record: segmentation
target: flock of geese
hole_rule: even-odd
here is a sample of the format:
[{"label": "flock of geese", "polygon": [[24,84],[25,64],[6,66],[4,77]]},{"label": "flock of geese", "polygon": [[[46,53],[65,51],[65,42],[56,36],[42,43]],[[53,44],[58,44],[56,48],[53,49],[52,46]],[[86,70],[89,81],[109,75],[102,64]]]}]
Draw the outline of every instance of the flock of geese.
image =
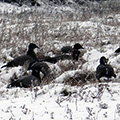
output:
[{"label": "flock of geese", "polygon": [[[32,43],[30,43],[28,47],[28,49],[27,54],[20,56],[19,56],[15,58],[11,61],[1,67],[2,68],[7,67],[11,67],[24,66],[24,64],[26,64],[28,65],[27,70],[32,70],[32,74],[23,76],[19,78],[16,80],[11,81],[11,83],[9,83],[7,87],[9,88],[14,87],[22,87],[26,88],[38,86],[41,84],[41,77],[39,73],[42,72],[45,77],[48,76],[49,76],[50,70],[50,69],[47,63],[45,62],[55,63],[60,60],[69,59],[77,60],[78,61],[80,53],[79,49],[85,49],[79,43],[75,43],[74,47],[70,46],[65,46],[61,48],[61,51],[63,54],[53,57],[48,57],[42,60],[39,60],[36,56],[35,52],[34,51],[35,47],[36,48],[40,49],[39,48],[36,44]],[[100,78],[103,77],[105,77],[109,79],[109,78],[114,77],[115,79],[116,75],[113,68],[109,63],[108,65],[108,59],[106,57],[102,56],[100,59],[100,64],[97,66],[96,71],[96,77],[100,82]],[[116,53],[120,52],[120,48],[119,48],[115,51]],[[69,53],[71,54],[66,54]]]}]

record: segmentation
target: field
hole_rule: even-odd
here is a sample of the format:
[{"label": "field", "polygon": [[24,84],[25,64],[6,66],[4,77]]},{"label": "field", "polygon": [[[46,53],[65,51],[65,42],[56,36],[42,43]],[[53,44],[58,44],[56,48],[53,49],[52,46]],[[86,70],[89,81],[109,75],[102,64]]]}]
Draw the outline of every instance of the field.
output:
[{"label": "field", "polygon": [[[37,56],[40,60],[46,56],[55,56],[61,54],[60,50],[62,46],[70,45],[72,46],[78,41],[84,48],[82,52],[81,56],[78,61],[68,60],[59,61],[55,64],[47,63],[51,70],[51,76],[47,82],[43,78],[41,86],[32,88],[14,88],[8,89],[7,86],[11,78],[19,77],[23,75],[26,70],[22,67],[4,68],[0,70],[0,120],[40,120],[86,120],[120,120],[120,72],[119,74],[120,68],[119,66],[120,62],[120,54],[115,54],[114,51],[119,48],[120,42],[120,15],[119,10],[116,9],[112,11],[97,12],[97,13],[86,10],[82,8],[78,10],[72,8],[67,6],[47,6],[43,5],[41,8],[22,6],[21,8],[16,6],[4,3],[0,3],[0,48],[0,66],[1,66],[16,57],[23,54],[27,51],[27,47],[30,42],[37,44],[40,48],[37,52]],[[96,68],[99,64],[99,60],[101,56],[109,57],[109,62],[113,67],[117,77],[111,81],[104,81],[100,83],[96,80],[95,75]],[[31,73],[27,71],[29,74]]]}]

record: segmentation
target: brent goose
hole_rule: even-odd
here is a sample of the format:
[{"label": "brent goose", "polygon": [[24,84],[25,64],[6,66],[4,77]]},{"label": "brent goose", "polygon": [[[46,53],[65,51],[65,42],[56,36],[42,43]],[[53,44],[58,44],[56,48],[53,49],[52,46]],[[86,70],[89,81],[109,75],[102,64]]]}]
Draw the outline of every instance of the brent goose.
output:
[{"label": "brent goose", "polygon": [[73,49],[72,46],[64,46],[61,48],[61,52],[64,53],[71,53]]},{"label": "brent goose", "polygon": [[80,51],[76,49],[74,49],[72,55],[73,60],[77,60],[78,61],[80,53]]},{"label": "brent goose", "polygon": [[72,49],[72,46],[64,46],[61,48],[61,52],[64,53],[69,53],[73,52],[74,49],[78,49],[76,50],[81,49],[85,49],[82,47],[83,46],[78,43],[75,43],[74,47]]},{"label": "brent goose", "polygon": [[42,72],[44,75],[44,77],[47,77],[49,75],[50,71],[50,69],[47,63],[43,62],[39,62],[35,61],[37,62],[33,62],[29,64],[29,66],[28,70],[36,69],[38,72]]},{"label": "brent goose", "polygon": [[38,70],[34,69],[32,69],[32,75],[26,75],[21,77],[14,81],[10,81],[12,82],[7,86],[7,88],[16,87],[22,87],[27,88],[32,87],[39,86],[41,82],[41,78]]},{"label": "brent goose", "polygon": [[36,55],[34,52],[35,47],[36,48],[40,48],[38,46],[33,43],[30,43],[28,49],[27,53],[28,54],[17,57],[11,61],[9,62],[5,65],[0,68],[7,67],[12,67],[19,66],[23,66],[26,61],[32,62],[37,60]]},{"label": "brent goose", "polygon": [[55,63],[59,61],[60,60],[71,59],[71,55],[61,54],[63,55],[58,55],[54,57],[47,56],[45,59],[39,60],[39,62],[44,62]]},{"label": "brent goose", "polygon": [[98,65],[98,67],[96,69],[96,77],[99,81],[101,77],[107,77],[108,81],[110,79],[108,78],[114,77],[115,79],[116,76],[114,72],[113,67],[111,65],[107,64],[108,60],[109,59],[106,59],[103,55],[100,59],[100,65]]},{"label": "brent goose", "polygon": [[82,47],[83,46],[78,43],[76,43],[73,48],[74,49],[85,49]]}]

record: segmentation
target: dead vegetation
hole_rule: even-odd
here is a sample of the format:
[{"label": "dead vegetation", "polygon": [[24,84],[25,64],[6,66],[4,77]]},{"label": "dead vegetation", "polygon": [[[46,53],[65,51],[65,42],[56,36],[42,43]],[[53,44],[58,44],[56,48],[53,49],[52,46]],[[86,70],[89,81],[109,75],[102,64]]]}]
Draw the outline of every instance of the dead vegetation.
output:
[{"label": "dead vegetation", "polygon": [[75,73],[75,75],[71,77],[70,76],[66,76],[66,79],[64,79],[64,83],[67,85],[76,86],[81,86],[85,85],[89,83],[93,83],[97,82],[95,77],[95,73],[90,71],[82,71],[84,72],[79,72]]},{"label": "dead vegetation", "polygon": [[[0,16],[0,20],[2,24],[0,26],[1,31],[0,36],[0,48],[2,51],[4,47],[5,48],[9,50],[8,54],[2,54],[0,57],[2,61],[8,61],[7,55],[9,54],[10,57],[15,57],[25,53],[26,51],[27,45],[31,42],[33,42],[40,46],[40,50],[37,54],[38,58],[42,60],[45,56],[54,55],[59,55],[61,47],[66,44],[67,45],[72,45],[76,42],[82,43],[81,44],[88,50],[92,48],[90,47],[96,47],[101,46],[101,47],[108,44],[115,44],[119,42],[119,30],[117,30],[119,27],[120,22],[119,19],[118,11],[116,10],[109,12],[110,10],[106,13],[105,11],[101,13],[99,10],[97,12],[89,10],[91,8],[83,9],[83,11],[78,14],[70,13],[65,12],[64,14],[57,13],[58,11],[55,13],[50,15],[49,13],[44,15],[37,9],[32,8],[28,11],[24,11],[20,13],[16,13],[13,9],[13,13],[11,14],[10,14],[6,12],[3,13],[5,14]],[[95,81],[95,73],[90,71],[83,71],[83,73],[76,73],[73,77],[67,76],[65,80],[65,84],[74,85],[78,85],[85,84],[89,81],[91,82]],[[49,83],[50,79],[56,78],[56,74],[60,75],[64,72],[66,71],[80,69],[83,63],[87,62],[81,59],[77,62],[71,61],[67,62],[63,61],[59,61],[57,65],[61,68],[61,72],[60,70],[59,73],[55,72],[56,70],[57,69],[53,70],[55,73],[51,75],[51,78],[45,80]],[[80,24],[80,23],[89,22],[88,26]],[[90,23],[93,27],[91,32],[91,28]],[[112,6],[111,7],[113,8],[113,4],[111,4]],[[102,26],[105,25],[104,27]],[[102,41],[105,40],[107,41]]]},{"label": "dead vegetation", "polygon": [[[104,35],[104,32],[101,24],[105,24],[109,26],[114,26],[118,27],[120,23],[116,13],[119,11],[118,3],[116,3],[120,1],[113,2],[111,1],[110,0],[108,6],[107,4],[103,2],[102,6],[109,8],[110,8],[110,5],[112,10],[109,9],[107,12],[102,8],[99,8],[100,5],[98,5],[97,12],[89,7],[85,9],[85,8],[78,14],[76,14],[72,12],[67,12],[67,11],[62,14],[57,11],[54,13],[50,14],[49,12],[53,12],[48,10],[48,14],[44,14],[37,9],[35,8],[31,8],[27,11],[23,11],[20,13],[16,13],[14,9],[12,14],[6,12],[5,10],[4,15],[1,15],[0,20],[2,24],[0,25],[1,31],[0,37],[1,41],[0,40],[1,45],[0,48],[5,47],[5,48],[22,46],[24,42],[25,46],[26,45],[30,42],[34,42],[38,44],[40,46],[45,46],[47,52],[49,51],[48,50],[56,48],[57,47],[53,46],[56,42],[57,41],[66,43],[66,41],[69,41],[68,45],[72,42],[79,41],[84,44],[87,45],[89,40],[94,41],[93,44],[98,44],[101,40],[102,43],[101,37],[102,38],[108,39],[112,41],[114,39],[119,39],[114,32],[113,35],[110,35],[109,32],[111,29],[110,27],[106,28],[103,29],[106,30],[106,35]],[[89,28],[89,26],[87,27],[81,26],[76,22],[78,21],[82,22],[91,20],[92,18],[94,21],[94,17],[96,17],[101,18],[103,22],[97,26],[96,25],[95,31],[96,37],[93,36]],[[96,7],[97,2],[92,4],[92,6]],[[74,26],[70,24],[74,21]],[[100,11],[100,10],[102,10],[102,17]],[[99,42],[98,41],[99,38]]]}]

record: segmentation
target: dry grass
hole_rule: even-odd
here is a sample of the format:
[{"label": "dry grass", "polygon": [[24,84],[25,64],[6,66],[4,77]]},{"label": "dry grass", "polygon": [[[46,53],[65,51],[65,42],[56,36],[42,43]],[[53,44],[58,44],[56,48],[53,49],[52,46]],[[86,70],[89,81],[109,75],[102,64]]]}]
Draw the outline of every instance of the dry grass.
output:
[{"label": "dry grass", "polygon": [[[40,45],[42,46],[46,41],[51,41],[51,42],[57,39],[57,40],[65,42],[66,41],[81,41],[81,40],[85,42],[84,40],[90,40],[94,39],[89,31],[85,30],[87,31],[85,33],[84,29],[82,30],[79,29],[79,25],[76,24],[75,27],[72,28],[68,22],[77,21],[81,21],[81,22],[90,20],[93,17],[97,15],[98,14],[93,14],[93,10],[92,13],[89,8],[84,10],[78,15],[78,14],[71,13],[58,14],[59,17],[54,17],[54,20],[52,15],[48,17],[46,14],[46,16],[40,13],[36,10],[32,10],[32,8],[30,12],[22,12],[18,14],[15,13],[11,14],[5,13],[3,19],[2,15],[0,20],[2,24],[1,29],[1,33],[0,37],[1,41],[0,42],[2,45],[0,48],[4,47],[15,46],[17,47],[20,43],[20,47],[25,41],[30,42],[35,42]],[[119,25],[119,22],[115,16],[114,17],[115,12],[113,10],[113,14],[112,19],[108,16],[112,13],[107,12],[106,14],[104,11],[102,16],[104,17],[106,16],[105,20],[105,24],[115,26]],[[100,26],[98,26],[98,29],[100,29]],[[52,33],[48,31],[50,31],[51,29]],[[59,26],[59,29],[55,29],[58,28]],[[69,35],[68,33],[69,30]]]},{"label": "dry grass", "polygon": [[[113,11],[113,13],[107,12],[102,12],[102,14],[99,14],[92,11],[88,11],[91,9],[87,9],[87,11],[82,11],[79,15],[77,14],[69,13],[67,16],[67,13],[61,14],[54,14],[57,16],[53,19],[53,15],[48,14],[46,16],[42,14],[35,10],[31,10],[29,13],[23,12],[16,14],[17,13],[9,14],[5,13],[3,19],[1,15],[0,18],[1,23],[0,30],[1,28],[0,38],[0,49],[5,48],[9,50],[9,56],[14,57],[18,56],[25,53],[27,49],[28,43],[33,42],[40,46],[40,50],[37,55],[39,59],[43,59],[45,56],[49,56],[49,54],[55,55],[59,55],[61,47],[66,44],[67,45],[72,45],[76,42],[83,44],[83,46],[87,47],[87,51],[88,50],[92,47],[101,47],[109,43],[114,44],[119,43],[119,31],[115,31],[119,26],[120,23],[119,18],[117,15],[119,12],[117,11]],[[95,81],[95,77],[93,72],[87,71],[83,73],[76,73],[74,77],[67,76],[66,81],[65,79],[65,84],[76,85],[86,84],[89,81]],[[66,71],[70,70],[74,70],[78,69],[78,66],[84,64],[85,60],[84,62],[78,61],[78,64],[73,61],[69,61],[67,64],[63,62],[59,62],[58,65],[61,69],[61,73],[60,74]],[[98,26],[93,26],[92,30],[91,27],[87,26],[81,26],[81,24],[85,22],[90,22],[98,24],[96,25]],[[0,57],[2,61],[7,61],[7,56],[3,54]],[[51,75],[50,79],[46,78],[46,80],[48,84],[54,76]],[[103,40],[107,40],[106,44]],[[103,29],[103,25],[108,25],[104,27]],[[94,33],[95,35],[92,34]]]},{"label": "dry grass", "polygon": [[96,82],[95,73],[90,71],[85,71],[81,72],[77,72],[74,76],[71,77],[69,76],[68,75],[64,81],[65,84],[73,86],[80,86],[84,85],[88,83],[91,83]]}]

